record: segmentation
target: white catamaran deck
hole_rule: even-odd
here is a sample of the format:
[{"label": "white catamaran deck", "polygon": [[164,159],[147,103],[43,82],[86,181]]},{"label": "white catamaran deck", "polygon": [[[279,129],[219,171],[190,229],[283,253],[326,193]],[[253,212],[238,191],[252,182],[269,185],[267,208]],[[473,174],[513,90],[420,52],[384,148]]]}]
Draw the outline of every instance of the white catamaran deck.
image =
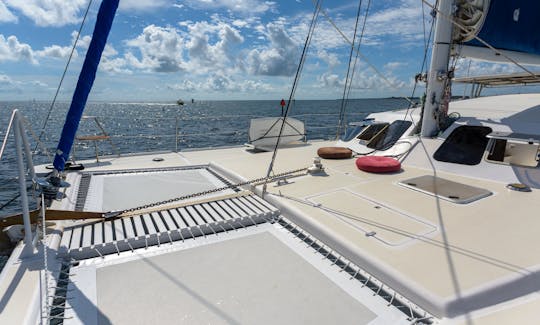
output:
[{"label": "white catamaran deck", "polygon": [[[540,304],[540,238],[537,234],[540,220],[534,212],[540,208],[538,168],[522,167],[483,160],[473,167],[430,159],[448,135],[438,138],[421,140],[401,159],[402,171],[389,174],[372,174],[358,170],[354,158],[342,160],[322,160],[326,173],[313,175],[295,172],[284,181],[269,183],[263,201],[259,196],[263,185],[258,184],[220,190],[221,186],[257,179],[266,174],[272,152],[253,152],[241,147],[102,158],[100,163],[83,162],[86,170],[68,173],[67,180],[73,185],[65,191],[66,199],[54,202],[52,208],[85,211],[92,207],[105,210],[103,205],[92,205],[92,180],[105,176],[124,184],[124,178],[133,177],[120,191],[109,191],[106,199],[112,204],[119,202],[133,206],[207,189],[213,193],[130,212],[120,219],[96,222],[63,221],[63,235],[55,237],[60,254],[80,261],[70,267],[70,293],[66,301],[73,320],[88,323],[129,322],[145,318],[141,303],[150,309],[164,299],[185,306],[159,317],[187,317],[185,321],[249,323],[256,319],[279,320],[284,323],[313,322],[325,323],[324,319],[375,324],[407,322],[426,316],[436,322],[491,324],[494,319],[511,319],[518,323],[526,323],[535,318]],[[319,147],[332,146],[334,142],[316,141],[279,149],[274,167],[275,174],[310,167]],[[12,321],[22,320],[13,305],[39,278],[31,265],[22,269],[13,264],[4,274],[3,284],[16,282],[19,290],[3,286],[0,291],[14,296],[3,305],[11,312],[1,315]],[[511,182],[525,182],[533,189],[529,192],[512,191],[506,187]],[[128,201],[129,196],[143,198],[146,190],[158,192],[161,185],[167,189],[149,200]],[[147,187],[141,174],[154,175]],[[273,301],[271,308],[260,306],[257,301]],[[124,282],[114,280],[113,274],[125,274]],[[190,190],[190,179],[202,182]],[[339,304],[337,308],[319,308],[330,303]],[[369,290],[369,295],[355,290],[357,286]],[[445,188],[436,189],[438,196],[429,192],[437,185]],[[234,290],[236,299],[225,299]]]},{"label": "white catamaran deck", "polygon": [[[466,204],[459,204],[402,186],[399,182],[415,177],[435,174],[419,157],[426,158],[422,144],[418,144],[404,161],[401,172],[388,175],[374,175],[357,170],[353,160],[323,160],[327,175],[292,177],[287,184],[276,187],[269,183],[266,199],[282,210],[283,214],[385,284],[437,317],[451,317],[535,292],[540,262],[540,239],[535,232],[540,223],[535,215],[528,213],[531,204],[540,203],[538,191],[528,193],[506,190],[507,182],[519,180],[505,176],[500,182],[488,181],[480,174],[469,178],[442,171],[435,173],[438,177],[489,191],[491,195]],[[241,147],[232,148],[105,159],[102,168],[98,166],[87,168],[85,172],[130,168],[135,169],[154,167],[210,164],[212,169],[234,181],[250,180],[264,175],[271,153],[252,153]],[[317,148],[333,144],[328,142],[315,142],[301,147],[280,149],[274,170],[277,173],[308,166],[316,154]],[[160,163],[152,162],[154,156],[163,157],[164,161]]]}]

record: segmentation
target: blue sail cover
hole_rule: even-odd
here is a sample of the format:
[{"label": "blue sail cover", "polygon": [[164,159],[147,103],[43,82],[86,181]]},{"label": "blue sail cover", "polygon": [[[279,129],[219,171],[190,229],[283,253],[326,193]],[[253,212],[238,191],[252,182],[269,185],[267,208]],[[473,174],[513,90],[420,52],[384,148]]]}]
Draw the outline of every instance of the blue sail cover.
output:
[{"label": "blue sail cover", "polygon": [[[540,1],[536,0],[491,0],[487,16],[480,31],[477,36],[492,46],[497,49],[531,54],[540,55]],[[474,39],[464,43],[464,45],[484,47],[478,40]]]},{"label": "blue sail cover", "polygon": [[103,0],[100,6],[93,34],[81,71],[67,116],[64,125],[53,163],[55,170],[63,172],[65,164],[68,159],[79,124],[81,118],[91,89],[95,79],[96,73],[109,33],[119,2],[119,0]]}]

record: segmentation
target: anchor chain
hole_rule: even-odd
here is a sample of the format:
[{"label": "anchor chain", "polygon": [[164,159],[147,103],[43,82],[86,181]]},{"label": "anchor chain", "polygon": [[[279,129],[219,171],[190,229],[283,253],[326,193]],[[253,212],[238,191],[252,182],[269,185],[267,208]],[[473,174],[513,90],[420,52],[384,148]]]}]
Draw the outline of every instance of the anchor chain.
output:
[{"label": "anchor chain", "polygon": [[155,202],[135,207],[117,211],[110,211],[103,214],[104,219],[114,218],[127,213],[130,213],[141,210],[144,210],[158,206],[192,198],[206,195],[242,186],[260,183],[265,182],[269,182],[275,179],[281,178],[285,176],[297,173],[308,170],[308,167],[305,167],[294,170],[272,175],[273,176],[262,177],[255,179],[251,180],[228,185],[223,187],[217,188],[195,193],[185,195],[157,202]]}]

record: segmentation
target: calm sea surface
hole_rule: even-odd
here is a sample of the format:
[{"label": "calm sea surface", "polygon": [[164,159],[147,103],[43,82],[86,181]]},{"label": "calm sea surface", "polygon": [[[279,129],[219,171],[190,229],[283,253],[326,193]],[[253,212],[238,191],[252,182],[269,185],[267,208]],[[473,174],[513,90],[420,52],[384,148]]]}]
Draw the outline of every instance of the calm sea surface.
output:
[{"label": "calm sea surface", "polygon": [[[110,134],[113,145],[104,141],[99,144],[100,154],[125,153],[146,151],[169,150],[192,148],[215,147],[230,145],[239,145],[247,142],[247,132],[251,118],[269,116],[279,116],[281,112],[279,101],[201,101],[180,106],[168,103],[108,103],[100,102],[88,103],[84,115],[97,117],[100,124]],[[290,116],[305,121],[308,139],[329,139],[335,136],[341,100],[297,100],[291,107]],[[12,109],[19,109],[26,118],[35,136],[39,136],[50,105],[46,102],[0,102],[0,142],[4,137]],[[65,103],[57,103],[46,126],[42,142],[45,149],[38,147],[33,159],[36,164],[50,163],[51,159],[47,156],[46,151],[52,154],[55,150],[69,104]],[[18,194],[17,168],[12,134],[10,134],[6,151],[0,161],[0,207]],[[373,112],[405,108],[409,104],[403,99],[362,99],[349,101],[347,108],[347,122],[362,120],[368,112]],[[91,158],[95,156],[93,143],[76,142],[75,155],[77,159]],[[99,129],[94,119],[87,118],[82,121],[79,128],[79,135],[99,134]],[[0,210],[0,217],[20,210],[18,198]],[[28,131],[33,150],[37,142]]]}]

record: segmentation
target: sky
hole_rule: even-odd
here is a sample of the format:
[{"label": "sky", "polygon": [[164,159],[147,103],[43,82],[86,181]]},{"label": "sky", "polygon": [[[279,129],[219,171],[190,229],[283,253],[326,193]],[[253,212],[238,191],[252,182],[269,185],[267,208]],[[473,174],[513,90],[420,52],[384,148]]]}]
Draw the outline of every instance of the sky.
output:
[{"label": "sky", "polygon": [[[130,102],[145,101],[208,100],[239,100],[288,98],[314,11],[314,0],[286,0],[280,1],[246,0],[121,0],[89,100]],[[51,100],[54,96],[88,4],[88,0],[0,0],[0,101],[19,100]],[[355,67],[350,98],[367,98],[411,95],[415,76],[421,69],[427,34],[431,25],[430,9],[419,0],[364,0],[361,7],[360,30],[368,13],[360,48],[362,56]],[[322,2],[322,8],[308,52],[296,94],[296,99],[341,99],[349,60],[350,46],[342,34],[352,40],[359,1],[329,0]],[[93,0],[59,95],[59,100],[70,100],[90,41],[100,0]],[[457,65],[456,75],[516,72],[516,68],[509,65],[461,61]],[[420,95],[424,90],[421,86],[415,95]]]}]

